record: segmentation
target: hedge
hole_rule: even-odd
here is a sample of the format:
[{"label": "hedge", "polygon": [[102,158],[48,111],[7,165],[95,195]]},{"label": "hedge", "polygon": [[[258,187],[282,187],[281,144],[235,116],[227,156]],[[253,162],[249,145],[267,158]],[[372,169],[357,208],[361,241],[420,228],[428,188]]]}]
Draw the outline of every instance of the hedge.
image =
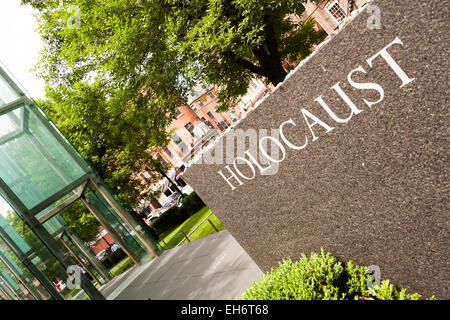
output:
[{"label": "hedge", "polygon": [[113,267],[118,263],[127,257],[126,253],[120,248],[117,249],[117,250],[113,252],[102,260],[101,262],[108,270]]},{"label": "hedge", "polygon": [[350,260],[345,266],[329,253],[325,254],[322,248],[320,254],[312,253],[309,259],[303,253],[301,259],[295,263],[288,259],[283,260],[277,269],[273,269],[268,273],[264,275],[249,288],[238,300],[417,300],[422,296],[417,293],[407,294],[405,289],[398,290],[387,280],[383,280],[380,286],[375,285],[369,289],[366,282],[369,278],[366,267],[354,265]]},{"label": "hedge", "polygon": [[193,192],[186,196],[181,200],[183,206],[179,207],[175,206],[171,208],[165,212],[158,218],[154,220],[150,227],[155,238],[158,239],[162,234],[179,225],[182,223],[199,210],[205,206],[205,204],[195,192]]},{"label": "hedge", "polygon": [[191,216],[197,212],[199,210],[205,206],[205,204],[199,196],[194,192],[193,192],[183,198],[181,202],[182,202],[182,208],[187,211],[190,217]]}]

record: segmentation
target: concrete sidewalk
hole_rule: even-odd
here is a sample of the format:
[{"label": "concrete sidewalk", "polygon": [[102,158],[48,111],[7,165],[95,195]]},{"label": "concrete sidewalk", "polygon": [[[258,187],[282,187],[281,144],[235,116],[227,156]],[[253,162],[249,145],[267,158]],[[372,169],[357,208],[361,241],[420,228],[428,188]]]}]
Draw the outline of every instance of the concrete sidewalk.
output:
[{"label": "concrete sidewalk", "polygon": [[170,250],[164,252],[161,256],[128,271],[100,289],[108,300],[118,299],[123,300],[194,300],[223,299],[234,298],[240,295],[255,281],[263,274],[259,268],[242,248],[234,239],[229,232],[225,230]]}]

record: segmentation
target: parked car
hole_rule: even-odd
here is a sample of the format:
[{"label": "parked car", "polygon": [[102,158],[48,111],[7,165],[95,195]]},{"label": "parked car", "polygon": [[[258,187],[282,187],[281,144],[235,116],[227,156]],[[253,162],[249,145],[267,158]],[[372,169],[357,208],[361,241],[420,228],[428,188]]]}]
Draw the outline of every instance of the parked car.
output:
[{"label": "parked car", "polygon": [[176,202],[172,199],[171,199],[167,200],[167,201],[163,203],[162,207],[163,209],[167,209],[174,205],[175,203]]},{"label": "parked car", "polygon": [[117,243],[113,243],[111,246],[111,252],[115,252],[118,248],[119,250],[119,245]]},{"label": "parked car", "polygon": [[172,195],[173,200],[175,200],[175,202],[179,202],[180,198],[181,198],[181,194],[177,193],[174,195]]},{"label": "parked car", "polygon": [[147,219],[148,219],[155,216],[157,217],[161,215],[160,214],[161,208],[159,208],[154,210],[153,210],[149,213],[147,215]]},{"label": "parked car", "polygon": [[176,194],[172,194],[166,201],[163,205],[163,208],[169,208],[175,205],[179,205],[180,202],[181,204],[181,194],[177,193]]},{"label": "parked car", "polygon": [[[154,212],[149,215],[148,215],[146,219],[144,219],[147,224],[148,225],[149,225],[160,216],[161,212],[161,211],[159,208],[158,210],[154,210],[156,211]],[[166,210],[162,211],[163,212]]]},{"label": "parked car", "polygon": [[102,250],[104,251],[99,252],[96,256],[98,260],[98,261],[102,261],[106,256],[107,254],[106,250]]},{"label": "parked car", "polygon": [[66,285],[62,280],[60,281],[55,285],[58,291],[61,291],[66,288]]}]

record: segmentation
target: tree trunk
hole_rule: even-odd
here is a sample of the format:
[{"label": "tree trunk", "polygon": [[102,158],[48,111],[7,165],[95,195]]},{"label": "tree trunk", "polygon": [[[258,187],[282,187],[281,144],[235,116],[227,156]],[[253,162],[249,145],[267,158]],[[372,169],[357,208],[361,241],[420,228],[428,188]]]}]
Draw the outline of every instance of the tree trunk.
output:
[{"label": "tree trunk", "polygon": [[275,87],[279,83],[283,81],[287,75],[287,72],[283,68],[279,50],[278,40],[276,36],[274,27],[272,19],[270,15],[264,15],[264,21],[265,25],[264,30],[266,36],[265,39],[265,47],[256,48],[253,52],[257,57],[261,67],[266,71],[267,77],[272,83]]},{"label": "tree trunk", "polygon": [[280,60],[278,54],[273,54],[271,55],[266,52],[264,48],[260,47],[252,49],[254,54],[258,60],[260,68],[263,70],[263,74],[275,87],[279,83],[283,81],[287,75],[287,73],[284,69]]},{"label": "tree trunk", "polygon": [[275,86],[286,78],[287,74],[287,73],[284,69],[279,61],[274,61],[271,65],[264,68],[263,68],[266,72],[267,73],[267,77],[271,83]]}]

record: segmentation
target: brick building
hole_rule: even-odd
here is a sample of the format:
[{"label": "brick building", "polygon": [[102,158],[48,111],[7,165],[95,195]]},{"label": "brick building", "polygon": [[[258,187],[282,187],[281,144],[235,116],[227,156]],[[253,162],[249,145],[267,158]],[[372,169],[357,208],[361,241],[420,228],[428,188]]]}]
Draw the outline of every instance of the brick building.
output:
[{"label": "brick building", "polygon": [[[177,173],[176,169],[189,161],[193,156],[210,142],[215,137],[222,134],[234,122],[238,120],[255,105],[258,100],[272,90],[273,86],[266,86],[261,80],[253,79],[250,83],[247,94],[241,97],[239,103],[225,112],[217,112],[217,88],[213,85],[206,85],[200,84],[196,86],[188,97],[188,105],[180,106],[177,111],[177,116],[165,130],[171,136],[171,140],[158,154],[161,160],[173,168],[167,174],[172,180],[176,180]],[[151,189],[155,190],[158,189],[162,193],[158,200],[148,204],[154,209],[158,208],[160,204],[164,202],[176,190],[164,179],[155,186],[150,182],[154,180],[151,172],[145,171],[138,174],[144,183],[149,186],[142,194],[146,193]]]},{"label": "brick building", "polygon": [[188,106],[180,106],[177,111],[177,116],[167,128],[166,131],[170,134],[171,138],[169,143],[160,153],[162,159],[173,167],[178,166],[194,153],[196,147],[209,137],[223,133],[232,123],[229,113],[220,113],[216,112],[217,102],[215,86],[204,87],[199,84],[190,95],[188,99]]},{"label": "brick building", "polygon": [[102,226],[99,227],[99,232],[94,243],[90,245],[91,249],[95,255],[97,255],[101,252],[105,250],[111,245],[115,243],[114,239],[112,237]]},{"label": "brick building", "polygon": [[339,28],[347,23],[351,12],[364,6],[369,0],[334,0],[324,1],[318,5],[316,1],[308,0],[304,5],[306,9],[300,20],[304,20],[309,17],[313,17],[316,21],[316,28],[324,30],[328,34],[334,34]]},{"label": "brick building", "polygon": [[[189,160],[196,152],[208,142],[208,139],[221,134],[234,122],[238,120],[262,97],[271,90],[260,80],[253,79],[250,84],[248,93],[241,98],[239,103],[226,112],[216,112],[217,105],[216,87],[198,85],[188,97],[188,106],[180,106],[177,111],[177,116],[165,130],[171,136],[171,140],[159,153],[163,162],[167,163],[172,167],[178,167]],[[142,172],[140,176],[147,184],[151,179],[151,172]]]}]

